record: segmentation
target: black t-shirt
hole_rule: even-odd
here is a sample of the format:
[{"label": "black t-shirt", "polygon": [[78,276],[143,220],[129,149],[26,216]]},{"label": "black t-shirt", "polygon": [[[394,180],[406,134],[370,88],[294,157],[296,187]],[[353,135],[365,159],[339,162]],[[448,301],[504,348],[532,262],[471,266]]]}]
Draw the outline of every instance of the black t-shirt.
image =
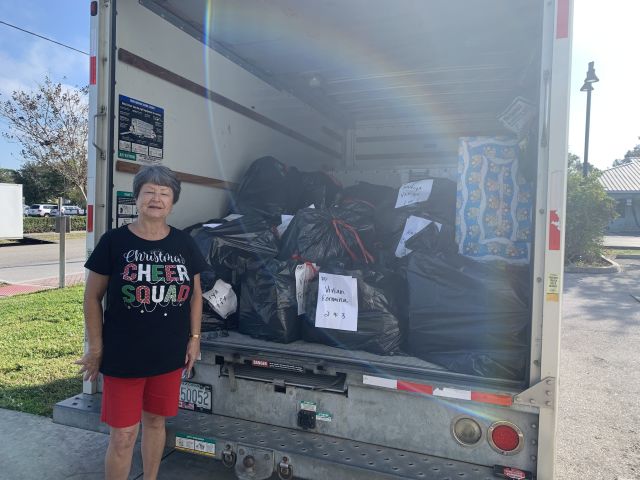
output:
[{"label": "black t-shirt", "polygon": [[103,328],[103,356],[100,371],[104,374],[117,377],[142,377],[161,374],[178,369],[184,365],[190,329],[190,301],[192,293],[194,276],[206,268],[206,264],[198,248],[190,235],[172,227],[167,237],[156,241],[145,240],[137,236],[125,226],[106,232],[85,264],[87,269],[109,277]]}]

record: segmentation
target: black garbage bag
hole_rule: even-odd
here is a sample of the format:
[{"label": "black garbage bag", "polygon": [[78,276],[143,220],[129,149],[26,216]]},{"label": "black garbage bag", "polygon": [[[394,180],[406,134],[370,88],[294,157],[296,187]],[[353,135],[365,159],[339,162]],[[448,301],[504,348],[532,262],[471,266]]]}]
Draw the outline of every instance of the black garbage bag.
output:
[{"label": "black garbage bag", "polygon": [[289,168],[283,163],[271,156],[265,156],[254,161],[244,175],[232,198],[231,207],[232,212],[247,215],[260,216],[268,220],[270,224],[278,224],[280,220],[280,215],[287,212],[287,205],[290,201],[288,184],[296,184],[288,179],[288,175],[296,176],[298,172]]},{"label": "black garbage bag", "polygon": [[[407,218],[412,215],[430,219],[439,223],[454,226],[455,222],[456,208],[457,183],[445,178],[428,178],[432,183],[430,194],[425,201],[407,204],[396,207],[402,188],[396,189],[393,196],[388,195],[384,196],[384,200],[376,203],[376,220],[375,225],[377,233],[383,241],[387,241],[391,237],[395,237],[400,230],[400,234]],[[412,182],[409,186],[418,182]]]},{"label": "black garbage bag", "polygon": [[388,206],[394,207],[398,193],[398,189],[387,186],[373,184],[366,182],[358,182],[356,185],[345,187],[342,193],[342,197],[345,201],[352,200],[359,200],[367,202],[375,207]]},{"label": "black garbage bag", "polygon": [[250,336],[266,340],[282,343],[289,343],[300,338],[300,322],[298,318],[295,278],[296,262],[281,262],[274,259],[253,270],[246,271],[241,280],[243,294],[240,299],[239,310],[239,331]]},{"label": "black garbage bag", "polygon": [[409,320],[408,341],[410,354],[445,367],[451,371],[485,377],[513,380],[523,380],[529,356],[530,304],[530,280],[528,267],[484,264],[457,254],[435,255],[415,252],[410,255],[407,271],[407,278],[409,289]]},{"label": "black garbage bag", "polygon": [[299,210],[292,220],[283,236],[279,256],[279,260],[297,259],[322,264],[335,259],[349,259],[354,262],[369,264],[374,263],[374,258],[370,251],[375,238],[371,207],[358,201],[343,207],[333,207],[325,209],[316,209],[310,208]]},{"label": "black garbage bag", "polygon": [[[431,190],[427,199],[416,203],[412,203],[398,207],[397,210],[407,210],[419,215],[432,219],[444,224],[455,225],[457,189],[457,183],[446,178],[431,178],[403,185],[398,191],[398,196],[402,197],[404,192],[403,187],[407,187],[418,184],[418,182],[431,181]],[[398,197],[393,206],[397,205]]]},{"label": "black garbage bag", "polygon": [[[359,270],[347,270],[334,266],[321,270],[317,277],[309,283],[305,295],[305,312],[302,316],[302,335],[304,340],[311,342],[319,343],[350,350],[362,350],[377,354],[386,355],[398,352],[402,339],[402,326],[398,314],[397,293],[401,285],[396,276],[392,272],[375,269]],[[357,279],[358,312],[357,323],[357,331],[350,331],[316,327],[315,322],[319,291],[319,276],[323,273],[351,276]]]},{"label": "black garbage bag", "polygon": [[276,256],[278,252],[277,238],[272,227],[268,221],[258,216],[246,215],[240,218],[224,223],[214,228],[205,227],[193,228],[190,233],[214,274],[210,280],[214,282],[218,277],[237,288],[239,282],[239,277],[251,264],[262,263]]},{"label": "black garbage bag", "polygon": [[[455,241],[455,226],[447,224],[443,224],[422,214],[417,215],[408,209],[378,208],[376,212],[376,231],[379,240],[388,257],[393,258],[395,262],[406,262],[409,251],[419,251],[435,253],[440,252],[454,252],[458,250]],[[405,232],[409,233],[416,231],[412,236],[405,238]],[[427,220],[432,222],[425,226],[422,220]],[[410,217],[418,217],[419,223],[415,222],[416,218],[412,219]],[[415,231],[417,225],[423,229]],[[401,243],[404,237],[404,249]]]},{"label": "black garbage bag", "polygon": [[318,209],[323,209],[333,206],[337,200],[342,188],[339,182],[331,176],[324,172],[319,171],[315,172],[300,172],[300,188],[292,186],[288,187],[294,191],[298,190],[300,196],[297,203],[297,207],[293,213],[298,210],[309,207],[311,205]]}]

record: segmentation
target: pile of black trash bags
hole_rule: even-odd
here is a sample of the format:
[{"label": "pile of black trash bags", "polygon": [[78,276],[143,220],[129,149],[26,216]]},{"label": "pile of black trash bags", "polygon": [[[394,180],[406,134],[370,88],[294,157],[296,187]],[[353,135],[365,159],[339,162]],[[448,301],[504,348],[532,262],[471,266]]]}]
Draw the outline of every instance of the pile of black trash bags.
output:
[{"label": "pile of black trash bags", "polygon": [[[261,157],[251,165],[231,198],[230,214],[222,219],[212,219],[188,228],[210,267],[200,275],[205,298],[204,327],[221,331],[236,329],[241,333],[269,341],[287,343],[300,340],[382,355],[410,355],[460,373],[493,378],[520,380],[524,377],[529,354],[530,290],[529,267],[486,264],[459,255],[455,239],[456,182],[442,178],[427,179],[428,193],[421,193],[420,184],[395,188],[363,182],[344,188],[325,172],[303,172],[272,157]],[[317,325],[318,300],[331,297],[323,273],[347,278],[356,291],[357,322],[346,329]]]}]

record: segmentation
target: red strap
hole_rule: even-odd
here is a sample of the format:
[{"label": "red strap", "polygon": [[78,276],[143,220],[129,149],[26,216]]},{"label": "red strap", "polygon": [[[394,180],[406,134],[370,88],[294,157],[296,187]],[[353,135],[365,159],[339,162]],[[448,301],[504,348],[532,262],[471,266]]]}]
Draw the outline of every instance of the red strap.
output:
[{"label": "red strap", "polygon": [[357,261],[358,259],[356,254],[351,249],[347,243],[339,227],[343,227],[353,235],[361,251],[363,259],[367,264],[374,262],[374,258],[366,249],[357,231],[354,227],[342,220],[338,219],[333,219],[332,223],[340,242],[349,254],[353,261]]}]

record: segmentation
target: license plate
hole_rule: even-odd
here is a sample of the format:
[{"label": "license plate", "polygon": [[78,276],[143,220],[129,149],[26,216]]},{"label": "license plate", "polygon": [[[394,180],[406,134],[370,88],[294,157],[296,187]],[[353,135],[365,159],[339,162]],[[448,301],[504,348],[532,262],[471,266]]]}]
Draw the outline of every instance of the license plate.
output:
[{"label": "license plate", "polygon": [[182,381],[180,389],[179,407],[182,409],[199,412],[212,414],[212,386],[189,381]]}]

